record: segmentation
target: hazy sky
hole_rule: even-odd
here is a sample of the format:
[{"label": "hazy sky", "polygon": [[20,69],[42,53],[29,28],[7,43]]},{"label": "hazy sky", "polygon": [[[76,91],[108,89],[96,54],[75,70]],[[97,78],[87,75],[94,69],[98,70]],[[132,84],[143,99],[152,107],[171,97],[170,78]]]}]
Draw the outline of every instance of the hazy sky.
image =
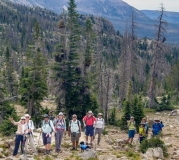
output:
[{"label": "hazy sky", "polygon": [[158,9],[161,3],[163,3],[166,10],[167,11],[172,11],[179,12],[179,0],[122,0],[124,1],[131,5],[132,6],[136,8],[142,10],[140,9],[156,10]]}]

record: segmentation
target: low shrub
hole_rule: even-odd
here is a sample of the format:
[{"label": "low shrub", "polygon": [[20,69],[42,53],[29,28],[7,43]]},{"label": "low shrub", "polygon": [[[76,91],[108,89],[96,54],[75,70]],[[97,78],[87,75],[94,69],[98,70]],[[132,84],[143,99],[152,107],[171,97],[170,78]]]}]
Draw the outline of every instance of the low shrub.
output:
[{"label": "low shrub", "polygon": [[153,137],[155,138],[147,139],[143,140],[140,146],[140,149],[142,153],[147,153],[145,152],[149,149],[147,148],[154,148],[161,147],[163,151],[164,156],[167,157],[168,156],[167,149],[167,148],[162,140],[158,137]]}]

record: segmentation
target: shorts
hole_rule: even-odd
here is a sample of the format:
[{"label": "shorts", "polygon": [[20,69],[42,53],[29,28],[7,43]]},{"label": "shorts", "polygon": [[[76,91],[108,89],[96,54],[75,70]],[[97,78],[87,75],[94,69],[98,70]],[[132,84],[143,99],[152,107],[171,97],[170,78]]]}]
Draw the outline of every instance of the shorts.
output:
[{"label": "shorts", "polygon": [[79,140],[79,133],[74,132],[72,133],[71,134],[71,141],[74,142],[74,141],[78,142]]},{"label": "shorts", "polygon": [[51,144],[51,137],[45,135],[47,134],[42,132],[42,136],[43,142],[44,145]]},{"label": "shorts", "polygon": [[129,130],[128,133],[129,138],[134,138],[135,132],[135,130]]},{"label": "shorts", "polygon": [[86,133],[85,131],[86,136],[92,136],[90,137],[94,136],[94,127],[92,126],[86,126]]}]

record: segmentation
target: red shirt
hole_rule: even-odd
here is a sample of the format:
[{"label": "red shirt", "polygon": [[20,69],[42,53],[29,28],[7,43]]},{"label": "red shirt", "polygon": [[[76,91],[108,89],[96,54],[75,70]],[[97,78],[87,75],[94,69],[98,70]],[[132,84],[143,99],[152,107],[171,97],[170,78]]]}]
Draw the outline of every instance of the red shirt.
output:
[{"label": "red shirt", "polygon": [[97,119],[93,116],[90,117],[86,116],[83,118],[83,120],[87,126],[93,126],[93,125],[96,120]]}]

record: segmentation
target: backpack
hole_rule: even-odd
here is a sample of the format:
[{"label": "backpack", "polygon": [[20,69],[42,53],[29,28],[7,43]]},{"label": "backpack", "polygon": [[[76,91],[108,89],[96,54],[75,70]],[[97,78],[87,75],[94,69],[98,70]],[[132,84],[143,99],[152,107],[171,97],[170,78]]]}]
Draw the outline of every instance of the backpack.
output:
[{"label": "backpack", "polygon": [[[86,125],[87,120],[91,119],[92,117],[94,119],[94,116],[89,117],[91,118],[86,117],[85,123]],[[93,121],[94,124],[94,120]]]},{"label": "backpack", "polygon": [[[55,128],[58,123],[59,121],[59,119],[56,121]],[[65,124],[65,120],[63,119],[62,119],[64,124]]]},{"label": "backpack", "polygon": [[[53,129],[50,122],[52,120],[48,120],[48,123],[53,133]],[[43,119],[42,123],[42,127],[45,123],[45,122]]]},{"label": "backpack", "polygon": [[[80,124],[79,120],[77,120],[77,124],[79,128],[79,132],[80,130]],[[70,123],[70,128],[71,126],[72,120],[70,120],[69,125]]]},{"label": "backpack", "polygon": [[[102,117],[102,122],[104,122],[104,119]],[[98,119],[100,118],[97,118],[97,121],[100,121]]]}]

